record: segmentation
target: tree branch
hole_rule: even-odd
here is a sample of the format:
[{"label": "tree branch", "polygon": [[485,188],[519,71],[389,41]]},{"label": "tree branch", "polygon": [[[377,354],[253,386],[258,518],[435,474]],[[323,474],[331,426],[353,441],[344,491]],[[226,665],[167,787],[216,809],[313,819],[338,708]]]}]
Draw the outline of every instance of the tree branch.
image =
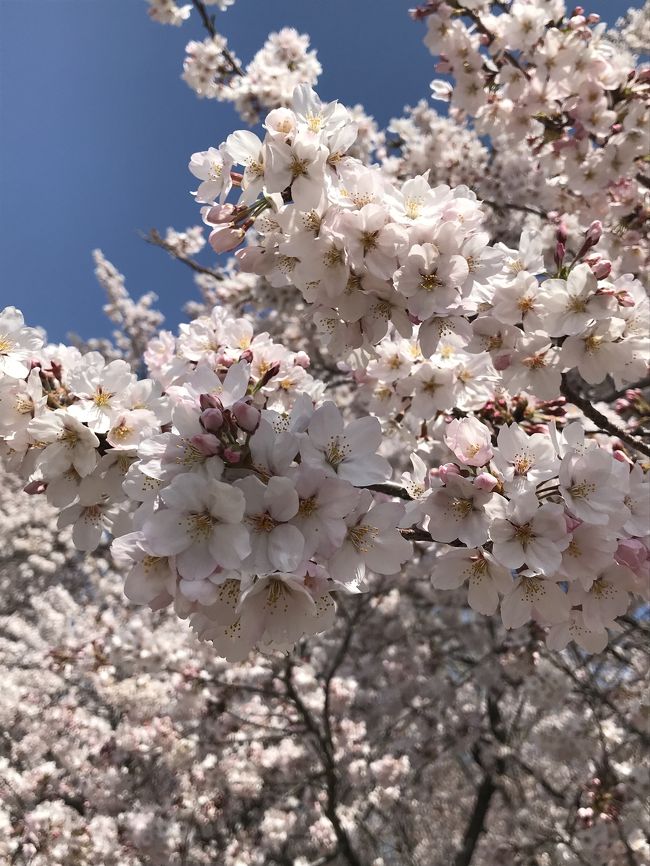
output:
[{"label": "tree branch", "polygon": [[210,276],[217,280],[223,280],[223,275],[219,272],[201,265],[190,257],[178,252],[169,244],[164,240],[156,229],[151,229],[148,235],[141,233],[146,242],[154,246],[158,246],[168,252],[174,258],[183,263],[198,273],[205,274]]},{"label": "tree branch", "polygon": [[582,411],[584,415],[594,422],[601,430],[615,436],[631,447],[650,457],[650,446],[631,434],[627,432],[611,421],[594,407],[590,401],[575,391],[569,382],[567,375],[563,373],[562,377],[561,392],[567,399]]},{"label": "tree branch", "polygon": [[473,856],[481,834],[484,830],[485,822],[492,798],[497,789],[496,785],[491,775],[486,775],[478,789],[474,805],[464,836],[462,846],[454,861],[454,866],[470,866]]},{"label": "tree branch", "polygon": [[[210,16],[202,0],[191,0],[200,17],[204,27],[213,39],[217,34],[214,22],[214,16]],[[231,68],[231,71],[236,75],[243,77],[244,73],[242,69],[228,48],[224,47],[221,52]]]}]

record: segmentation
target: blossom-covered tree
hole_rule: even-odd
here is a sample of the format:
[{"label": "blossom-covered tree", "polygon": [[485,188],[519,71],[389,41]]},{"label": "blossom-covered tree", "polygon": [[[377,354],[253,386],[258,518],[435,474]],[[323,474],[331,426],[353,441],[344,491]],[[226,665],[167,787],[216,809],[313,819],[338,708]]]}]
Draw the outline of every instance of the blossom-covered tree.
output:
[{"label": "blossom-covered tree", "polygon": [[[632,11],[616,32],[560,0],[431,0],[410,13],[436,60],[432,96],[449,104],[446,115],[421,103],[381,132],[362,107],[323,102],[314,90],[321,68],[307,37],[287,28],[273,35],[245,66],[217,30],[213,9],[233,2],[147,0],[152,19],[177,26],[197,15],[208,36],[188,44],[182,77],[200,97],[232,102],[248,126],[188,157],[203,226],[147,237],[193,271],[201,296],[175,334],[164,330],[151,293],[133,301],[117,268],[94,251],[115,339],[54,345],[12,305],[0,312],[0,448],[4,459],[3,594],[9,601],[0,644],[10,703],[4,715],[2,858],[32,864],[265,864],[379,866],[426,864],[541,866],[650,863],[650,846],[642,815],[648,780],[639,767],[648,742],[644,679],[650,568],[647,403],[650,303],[644,284],[648,275],[650,69],[637,61],[648,11]],[[203,265],[204,235],[213,252],[235,256]]]}]

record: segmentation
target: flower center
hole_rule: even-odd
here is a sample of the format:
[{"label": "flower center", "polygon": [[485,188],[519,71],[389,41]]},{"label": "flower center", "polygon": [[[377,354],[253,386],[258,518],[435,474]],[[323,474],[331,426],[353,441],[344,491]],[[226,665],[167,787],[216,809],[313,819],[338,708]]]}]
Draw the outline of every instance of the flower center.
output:
[{"label": "flower center", "polygon": [[451,507],[453,511],[459,518],[464,519],[473,511],[473,504],[472,500],[458,498],[454,498],[451,503]]},{"label": "flower center", "polygon": [[594,483],[590,483],[583,481],[573,485],[569,488],[569,492],[573,498],[580,499],[587,498],[596,491],[596,486]]},{"label": "flower center", "polygon": [[304,517],[308,517],[314,514],[318,509],[317,499],[315,495],[306,499],[301,499],[299,506],[299,512],[300,516]]},{"label": "flower center", "polygon": [[585,349],[587,353],[592,354],[598,351],[603,341],[603,336],[590,335],[584,339]]},{"label": "flower center", "polygon": [[305,160],[301,160],[295,155],[293,155],[290,167],[293,181],[294,180],[299,177],[305,177],[308,173],[308,162]]},{"label": "flower center", "polygon": [[94,404],[98,407],[103,407],[108,406],[113,395],[108,392],[104,392],[100,387],[93,397]]},{"label": "flower center", "polygon": [[248,523],[252,526],[253,530],[258,533],[269,533],[278,525],[268,512],[265,512],[251,515],[246,518]]},{"label": "flower center", "polygon": [[215,518],[208,512],[190,514],[189,521],[189,534],[194,541],[204,541],[208,539],[216,522]]},{"label": "flower center", "polygon": [[8,354],[14,347],[15,343],[6,335],[0,334],[0,354]]},{"label": "flower center", "polygon": [[527,523],[520,526],[515,526],[515,537],[520,544],[525,548],[530,542],[534,535],[531,525]]},{"label": "flower center", "polygon": [[431,274],[421,274],[420,288],[426,291],[433,291],[442,285],[442,281],[435,272]]},{"label": "flower center", "polygon": [[377,528],[373,526],[364,524],[360,524],[348,530],[348,537],[355,549],[359,552],[368,552],[373,546],[372,541],[378,532]]},{"label": "flower center", "polygon": [[361,241],[363,248],[364,253],[367,253],[377,247],[377,239],[379,234],[379,230],[374,232],[363,232],[361,236]]},{"label": "flower center", "polygon": [[337,466],[350,454],[350,449],[348,445],[341,443],[337,436],[329,441],[326,453],[326,461],[333,467]]}]

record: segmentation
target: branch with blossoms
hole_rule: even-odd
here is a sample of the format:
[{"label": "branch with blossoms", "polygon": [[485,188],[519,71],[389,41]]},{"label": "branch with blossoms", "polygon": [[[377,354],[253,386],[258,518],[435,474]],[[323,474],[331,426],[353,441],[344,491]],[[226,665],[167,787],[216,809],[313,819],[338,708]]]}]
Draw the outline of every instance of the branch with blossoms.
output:
[{"label": "branch with blossoms", "polygon": [[[323,400],[324,384],[309,373],[309,357],[275,342],[220,308],[150,342],[144,356],[152,378],[138,381],[122,360],[105,364],[93,354],[69,357],[43,343],[12,307],[3,312],[5,384],[13,412],[5,437],[30,490],[64,506],[59,525],[73,524],[73,540],[83,550],[94,550],[107,529],[116,537],[112,549],[127,571],[126,592],[131,599],[157,607],[171,604],[217,652],[236,662],[255,648],[282,648],[333,625],[336,593],[363,591],[369,573],[394,575],[414,556],[411,542],[443,544],[431,577],[439,590],[468,584],[468,604],[483,615],[500,614],[506,628],[519,628],[535,617],[548,627],[548,644],[559,650],[572,639],[589,652],[602,650],[634,597],[644,595],[647,481],[634,459],[598,447],[579,421],[569,424],[561,398],[573,369],[594,386],[611,374],[618,385],[644,376],[650,354],[642,333],[648,310],[644,289],[630,274],[611,280],[611,264],[593,255],[603,233],[600,221],[591,223],[571,254],[563,222],[556,228],[553,275],[547,275],[542,237],[532,229],[523,233],[518,250],[488,243],[480,201],[466,188],[432,187],[424,174],[394,185],[347,152],[356,138],[356,121],[339,103],[323,103],[307,85],[295,90],[291,109],[275,109],[266,117],[264,140],[248,130],[233,133],[223,144],[192,155],[189,168],[200,183],[195,195],[215,253],[233,251],[242,272],[263,278],[270,287],[300,293],[330,357],[341,357],[368,409],[348,422],[334,402]],[[412,471],[402,474],[402,492],[394,486],[383,435],[410,433]],[[153,240],[190,264],[186,251],[196,239]],[[638,446],[638,439],[621,430],[621,438]]]}]

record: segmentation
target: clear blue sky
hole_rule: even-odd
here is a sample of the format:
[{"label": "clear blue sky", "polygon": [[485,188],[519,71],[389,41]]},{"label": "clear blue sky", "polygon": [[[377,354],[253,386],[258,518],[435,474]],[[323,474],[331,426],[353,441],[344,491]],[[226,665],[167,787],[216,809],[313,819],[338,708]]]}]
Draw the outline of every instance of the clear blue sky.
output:
[{"label": "clear blue sky", "polygon": [[[197,98],[180,78],[185,43],[205,35],[195,14],[179,29],[150,22],[144,0],[0,0],[0,308],[11,303],[22,308],[29,323],[45,325],[52,340],[62,340],[71,329],[86,337],[107,335],[111,330],[101,311],[104,297],[94,278],[91,251],[98,246],[127,277],[127,285],[135,297],[150,289],[158,293],[168,328],[177,325],[184,301],[196,296],[190,272],[163,252],[144,243],[137,231],[170,226],[180,229],[197,223],[197,209],[188,193],[193,182],[186,168],[190,153],[218,143],[241,124],[230,106]],[[434,76],[432,58],[422,44],[424,25],[412,22],[406,12],[417,0],[239,0],[218,18],[218,27],[244,63],[248,62],[271,30],[288,25],[309,33],[324,70],[317,89],[323,98],[360,103],[382,124],[429,93],[429,82]],[[622,0],[598,0],[584,5],[612,22],[628,7]]]}]

